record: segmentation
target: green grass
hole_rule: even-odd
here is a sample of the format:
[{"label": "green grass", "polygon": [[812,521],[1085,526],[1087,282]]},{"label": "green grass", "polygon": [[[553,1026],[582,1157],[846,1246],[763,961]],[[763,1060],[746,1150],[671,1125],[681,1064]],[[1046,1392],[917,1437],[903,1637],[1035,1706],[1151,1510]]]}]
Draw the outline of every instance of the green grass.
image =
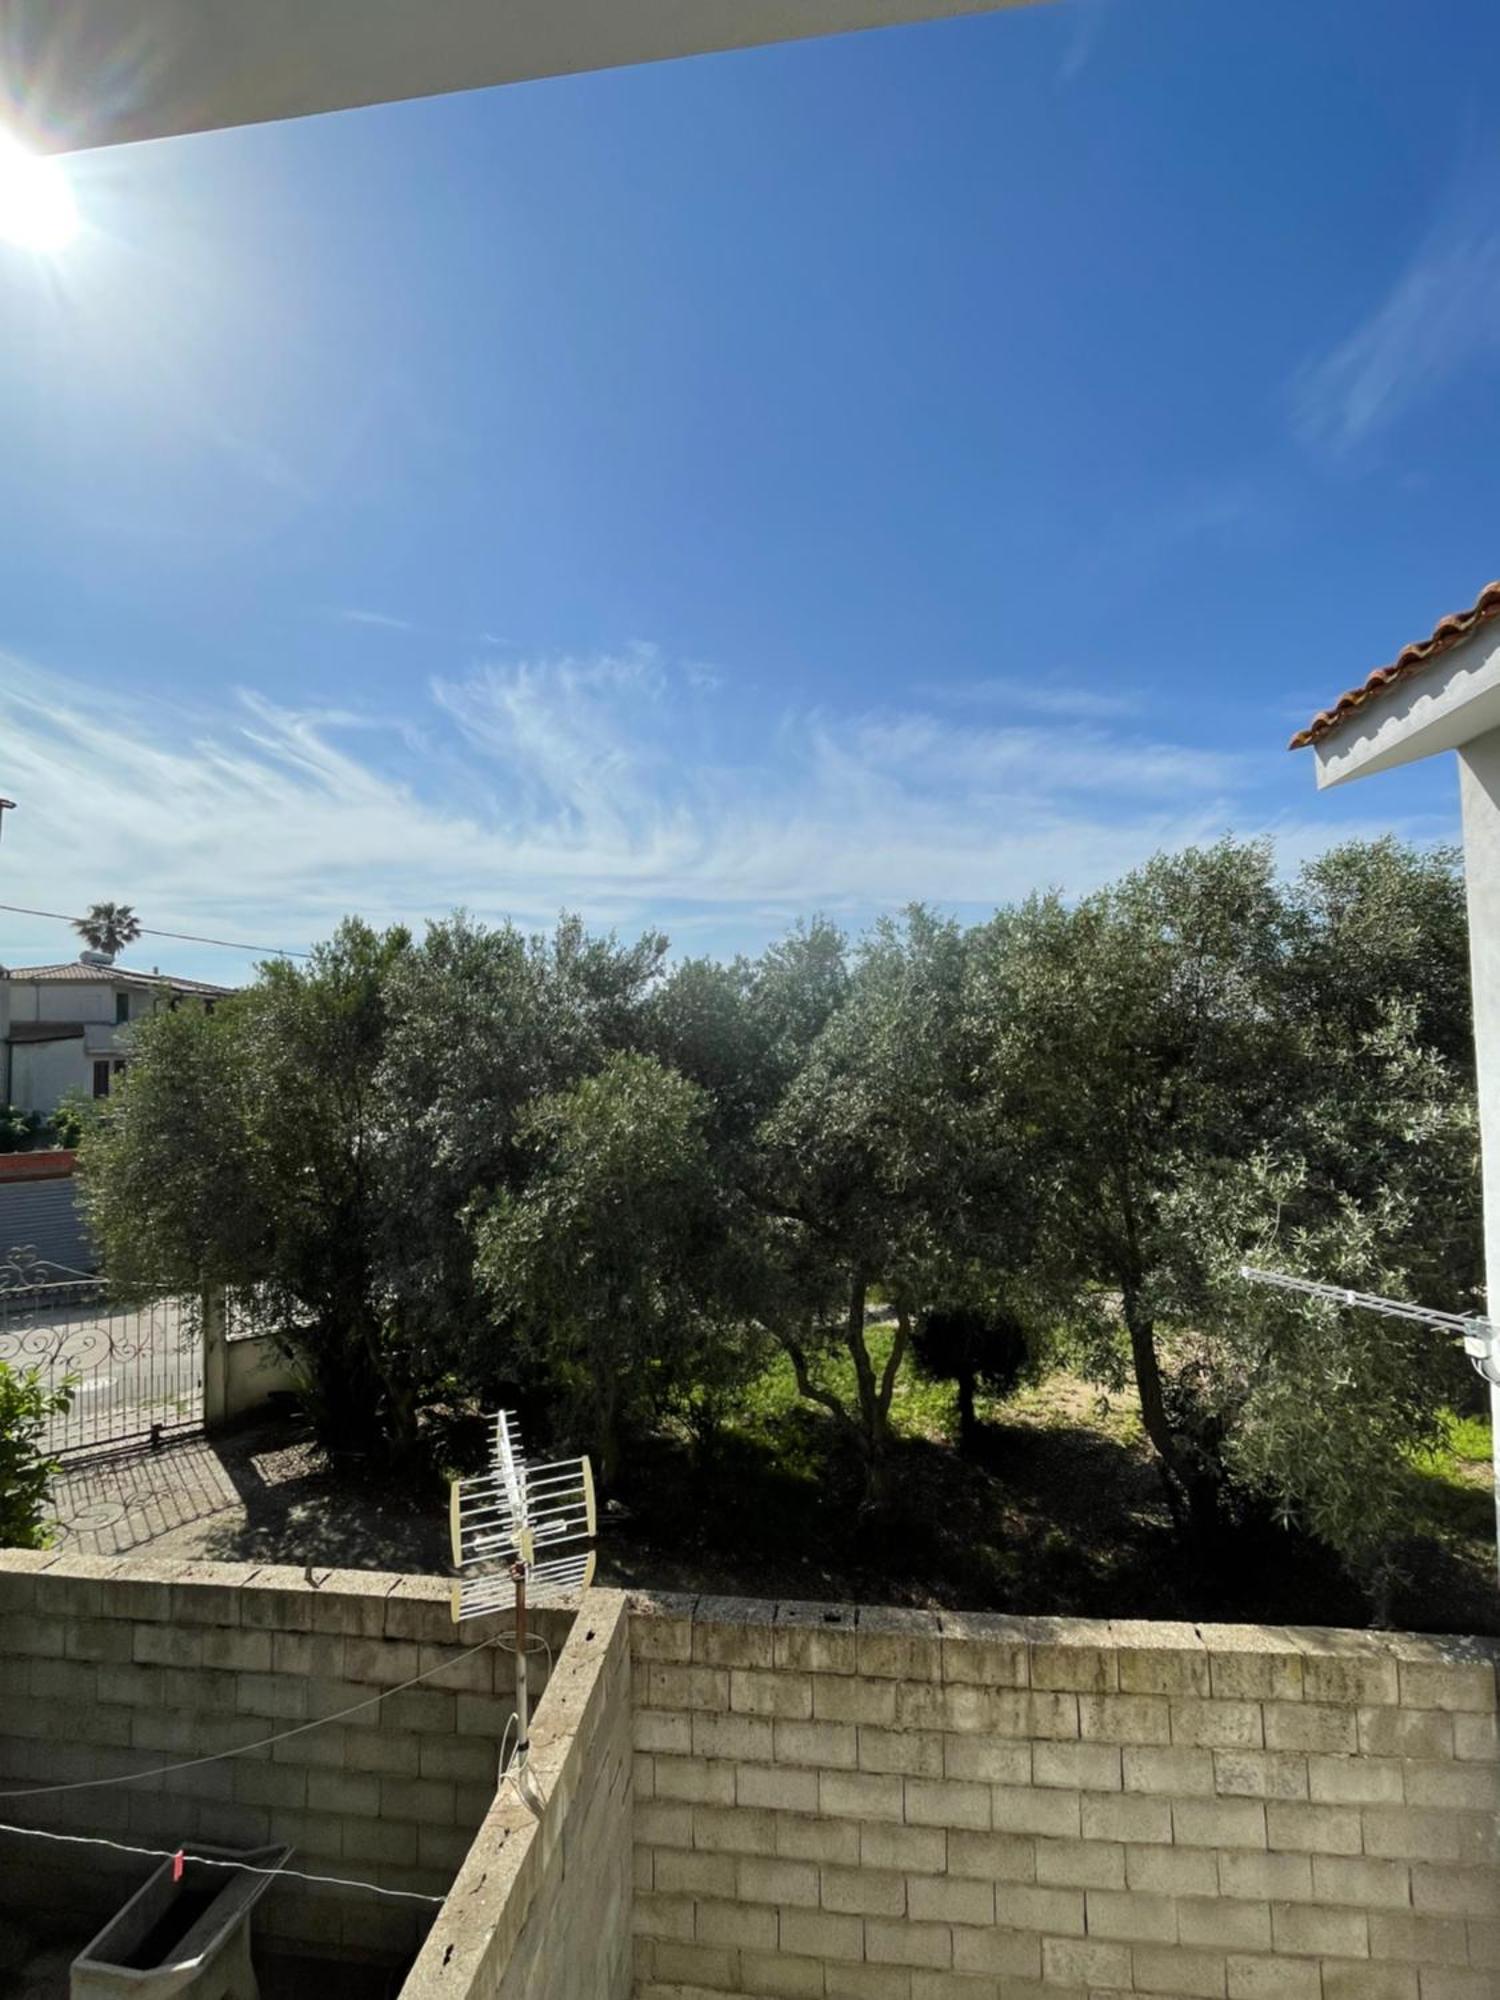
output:
[{"label": "green grass", "polygon": [[[814,1409],[799,1394],[791,1361],[778,1349],[758,1376],[743,1391],[732,1419],[733,1427],[759,1439],[781,1438],[786,1419],[796,1412]],[[891,1407],[892,1426],[898,1436],[942,1441],[956,1431],[956,1396],[953,1384],[933,1381],[917,1373],[908,1356],[898,1376]],[[811,1365],[813,1379],[836,1395],[853,1415],[858,1411],[854,1362],[842,1345],[818,1355]],[[894,1328],[881,1324],[868,1329],[865,1339],[877,1380],[887,1363],[894,1338]]]},{"label": "green grass", "polygon": [[1491,1427],[1487,1416],[1445,1412],[1440,1440],[1429,1449],[1413,1454],[1412,1499],[1418,1515],[1418,1525],[1440,1536],[1487,1542],[1494,1535],[1495,1511],[1491,1472],[1492,1462]]}]

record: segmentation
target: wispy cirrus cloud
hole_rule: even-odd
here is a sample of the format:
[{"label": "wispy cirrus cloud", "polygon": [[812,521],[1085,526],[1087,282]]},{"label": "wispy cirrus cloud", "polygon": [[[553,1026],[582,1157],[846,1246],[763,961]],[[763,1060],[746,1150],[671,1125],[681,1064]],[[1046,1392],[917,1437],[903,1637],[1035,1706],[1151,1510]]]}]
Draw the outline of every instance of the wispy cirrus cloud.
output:
[{"label": "wispy cirrus cloud", "polygon": [[377,610],[359,607],[339,607],[332,614],[340,623],[409,634],[417,629],[413,622],[404,618],[393,616]]},{"label": "wispy cirrus cloud", "polygon": [[[247,690],[210,713],[131,701],[13,660],[0,660],[0,740],[5,741],[7,789],[23,806],[6,828],[7,881],[17,902],[67,911],[109,894],[131,902],[155,925],[306,945],[353,909],[377,921],[418,921],[462,904],[485,918],[545,924],[563,907],[623,928],[661,922],[681,944],[725,950],[756,943],[797,916],[823,908],[854,922],[915,899],[976,913],[1043,884],[1082,892],[1161,849],[1272,826],[1295,853],[1351,831],[1325,815],[1286,815],[1257,758],[1206,753],[1097,718],[982,726],[925,711],[786,710],[751,729],[741,707],[647,647],[612,656],[531,661],[437,681],[397,720],[345,707],[292,707]],[[0,959],[56,953],[57,939],[4,918]]]},{"label": "wispy cirrus cloud", "polygon": [[1327,353],[1306,363],[1291,386],[1294,425],[1305,442],[1339,455],[1348,454],[1474,364],[1500,351],[1500,220],[1496,220],[1500,173],[1487,166],[1465,175],[1374,309]]},{"label": "wispy cirrus cloud", "polygon": [[1100,690],[1054,678],[1034,681],[1008,676],[988,676],[969,682],[949,685],[935,690],[942,701],[956,705],[983,707],[1012,707],[1025,713],[1082,721],[1107,721],[1138,714],[1143,706],[1141,695],[1129,690]]}]

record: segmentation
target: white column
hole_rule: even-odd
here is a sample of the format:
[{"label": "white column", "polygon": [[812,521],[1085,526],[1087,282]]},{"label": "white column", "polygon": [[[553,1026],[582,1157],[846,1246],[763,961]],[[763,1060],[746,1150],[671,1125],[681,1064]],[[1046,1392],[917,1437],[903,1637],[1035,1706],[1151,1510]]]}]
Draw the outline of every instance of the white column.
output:
[{"label": "white column", "polygon": [[[1489,1315],[1500,1319],[1500,732],[1499,728],[1476,738],[1459,750],[1462,810],[1482,1158],[1485,1258]],[[1500,1551],[1500,1385],[1490,1385],[1496,1487],[1497,1547]]]}]

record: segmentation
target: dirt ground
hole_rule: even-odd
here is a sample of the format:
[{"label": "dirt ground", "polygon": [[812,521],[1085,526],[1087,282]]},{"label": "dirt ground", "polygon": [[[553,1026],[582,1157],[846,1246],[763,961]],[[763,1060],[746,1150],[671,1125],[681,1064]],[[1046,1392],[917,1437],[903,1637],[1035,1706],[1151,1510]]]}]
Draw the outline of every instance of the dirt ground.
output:
[{"label": "dirt ground", "polygon": [[[899,1448],[896,1508],[876,1519],[860,1512],[851,1466],[841,1462],[821,1419],[800,1409],[778,1419],[771,1439],[729,1433],[706,1455],[664,1438],[632,1457],[627,1486],[602,1510],[599,1577],[603,1583],[769,1597],[892,1603],[1047,1614],[1345,1625],[1370,1621],[1364,1597],[1323,1550],[1267,1521],[1244,1528],[1227,1548],[1192,1556],[1174,1535],[1154,1469],[1128,1402],[1106,1405],[1087,1384],[1056,1376],[992,1413],[975,1458],[961,1459],[944,1437],[906,1436]],[[438,1483],[407,1491],[326,1457],[291,1421],[73,1469],[58,1482],[59,1546],[85,1553],[158,1555],[440,1573],[448,1569],[446,1497]],[[1407,1549],[1391,1619],[1405,1629],[1500,1633],[1500,1597],[1493,1582],[1492,1498],[1480,1467],[1470,1489],[1449,1483]]]}]

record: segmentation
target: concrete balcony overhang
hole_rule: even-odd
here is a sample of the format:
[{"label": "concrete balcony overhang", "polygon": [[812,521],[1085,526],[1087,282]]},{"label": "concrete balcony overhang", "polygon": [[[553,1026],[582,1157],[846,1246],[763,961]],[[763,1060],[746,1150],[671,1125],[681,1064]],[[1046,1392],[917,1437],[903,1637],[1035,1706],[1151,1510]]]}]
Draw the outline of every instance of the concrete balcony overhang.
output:
[{"label": "concrete balcony overhang", "polygon": [[38,150],[66,151],[279,119],[533,79],[998,9],[1030,0],[690,0],[360,0],[0,0],[0,116]]}]

